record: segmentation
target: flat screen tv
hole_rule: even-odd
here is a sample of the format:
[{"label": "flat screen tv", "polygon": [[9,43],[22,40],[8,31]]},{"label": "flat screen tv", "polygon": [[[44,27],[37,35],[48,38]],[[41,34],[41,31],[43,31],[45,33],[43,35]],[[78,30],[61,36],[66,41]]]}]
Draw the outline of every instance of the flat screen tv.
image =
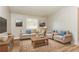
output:
[{"label": "flat screen tv", "polygon": [[7,31],[7,20],[5,18],[1,17],[0,18],[0,33],[8,32]]}]

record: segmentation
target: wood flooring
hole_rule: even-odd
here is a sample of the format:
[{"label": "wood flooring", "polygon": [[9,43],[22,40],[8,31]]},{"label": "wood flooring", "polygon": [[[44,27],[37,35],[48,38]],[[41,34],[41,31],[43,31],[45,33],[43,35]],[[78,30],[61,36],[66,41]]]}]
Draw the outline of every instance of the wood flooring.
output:
[{"label": "wood flooring", "polygon": [[33,48],[31,41],[32,40],[25,40],[19,41],[21,40],[17,40],[14,42],[14,46],[11,52],[78,52],[79,50],[79,46],[78,46],[71,44],[63,44],[59,42],[49,39],[49,44],[45,46],[42,46],[37,48]]}]

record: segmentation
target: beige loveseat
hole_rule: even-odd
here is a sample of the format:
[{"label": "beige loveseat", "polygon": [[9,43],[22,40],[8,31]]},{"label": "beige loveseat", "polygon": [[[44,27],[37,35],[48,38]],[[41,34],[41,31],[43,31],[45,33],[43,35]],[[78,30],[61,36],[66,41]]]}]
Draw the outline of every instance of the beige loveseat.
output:
[{"label": "beige loveseat", "polygon": [[64,36],[58,35],[60,34],[55,34],[53,37],[53,39],[62,43],[67,43],[72,41],[72,34],[70,33],[65,34]]}]

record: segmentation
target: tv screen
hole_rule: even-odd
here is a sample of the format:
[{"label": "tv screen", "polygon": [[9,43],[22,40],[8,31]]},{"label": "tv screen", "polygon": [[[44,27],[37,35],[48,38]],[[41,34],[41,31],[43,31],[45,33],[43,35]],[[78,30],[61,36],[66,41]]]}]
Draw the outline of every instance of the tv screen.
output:
[{"label": "tv screen", "polygon": [[7,20],[5,18],[1,17],[0,18],[0,33],[8,32],[7,31]]}]

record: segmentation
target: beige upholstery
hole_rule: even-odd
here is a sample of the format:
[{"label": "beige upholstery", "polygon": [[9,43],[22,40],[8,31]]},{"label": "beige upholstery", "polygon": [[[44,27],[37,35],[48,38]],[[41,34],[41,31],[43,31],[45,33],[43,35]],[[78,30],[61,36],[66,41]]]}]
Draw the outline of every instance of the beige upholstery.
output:
[{"label": "beige upholstery", "polygon": [[46,38],[47,37],[50,39],[52,39],[52,34],[48,34],[50,33],[46,34]]},{"label": "beige upholstery", "polygon": [[56,40],[60,42],[65,43],[71,42],[72,38],[72,35],[71,34],[67,34],[63,36],[59,35],[55,35],[53,36],[54,40]]}]

